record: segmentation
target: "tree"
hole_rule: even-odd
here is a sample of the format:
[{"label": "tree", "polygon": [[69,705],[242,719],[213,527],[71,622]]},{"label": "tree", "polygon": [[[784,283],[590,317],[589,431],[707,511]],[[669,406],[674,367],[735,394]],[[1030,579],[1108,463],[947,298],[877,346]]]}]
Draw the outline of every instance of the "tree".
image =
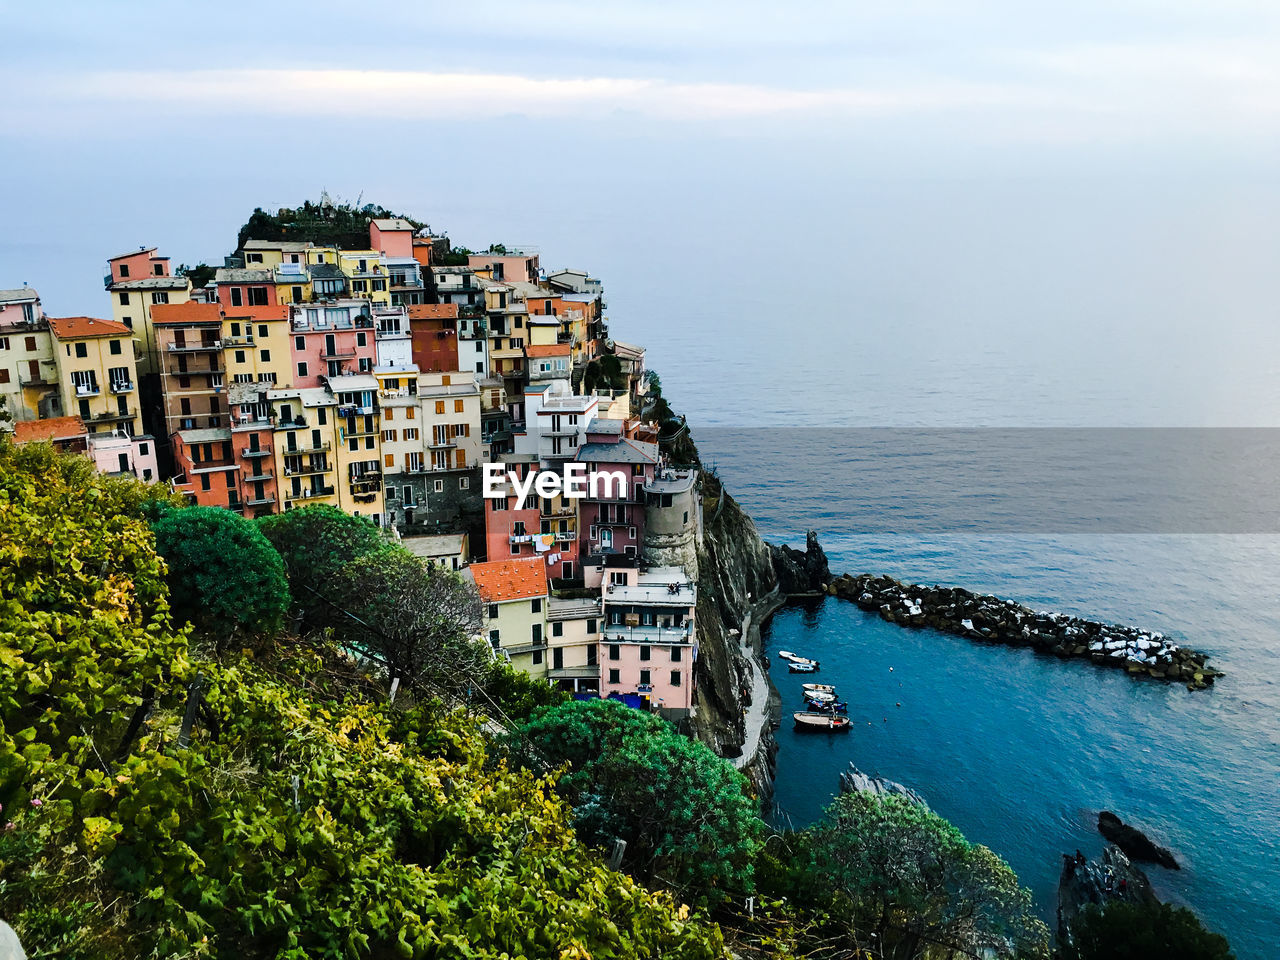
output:
[{"label": "tree", "polygon": [[236,633],[265,634],[278,630],[289,603],[289,591],[281,558],[253,522],[223,508],[199,506],[165,512],[153,525],[157,550],[168,564],[167,580],[175,616],[190,621],[198,630],[222,642]]},{"label": "tree", "polygon": [[481,628],[481,603],[476,589],[453,572],[425,563],[402,548],[393,547],[366,553],[344,566],[333,581],[335,601],[352,616],[337,620],[337,634],[357,648],[373,654],[386,665],[391,675],[435,688],[455,693],[481,678],[492,656],[471,639]]},{"label": "tree", "polygon": [[193,266],[185,264],[180,265],[176,272],[178,277],[186,277],[191,283],[193,289],[203,288],[216,274],[216,268],[202,262]]},{"label": "tree", "polygon": [[1061,950],[1062,960],[1234,960],[1227,939],[1205,929],[1191,910],[1160,904],[1152,907],[1114,900],[1104,907],[1091,906],[1079,915],[1072,927],[1072,943]]},{"label": "tree", "polygon": [[894,957],[917,958],[930,944],[977,955],[991,949],[997,956],[1048,957],[1048,931],[1034,915],[1030,894],[1019,887],[1015,873],[988,849],[968,843],[955,827],[927,809],[901,796],[854,793],[839,795],[812,830],[813,870],[825,877],[847,898],[849,923],[856,937],[872,933],[881,945],[891,945]]},{"label": "tree", "polygon": [[323,598],[332,590],[334,578],[344,566],[362,557],[389,549],[392,543],[371,520],[350,515],[331,505],[312,505],[257,520],[259,528],[282,558],[293,598],[294,612],[300,631],[333,621],[334,609]]},{"label": "tree", "polygon": [[666,721],[611,700],[572,701],[539,710],[517,733],[550,765],[570,764],[558,787],[575,808],[575,824],[586,841],[608,847],[616,838],[627,841],[624,865],[639,877],[659,880],[683,895],[715,901],[750,888],[752,865],[763,829],[744,778],[701,743],[682,736]]}]

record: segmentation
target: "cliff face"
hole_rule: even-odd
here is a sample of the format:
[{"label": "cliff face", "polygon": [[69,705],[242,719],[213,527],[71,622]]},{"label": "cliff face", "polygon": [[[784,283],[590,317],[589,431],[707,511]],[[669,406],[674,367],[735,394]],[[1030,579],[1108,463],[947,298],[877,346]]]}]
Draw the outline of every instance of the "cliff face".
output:
[{"label": "cliff face", "polygon": [[706,507],[704,536],[698,548],[699,590],[696,619],[699,648],[693,733],[720,755],[731,759],[751,779],[762,799],[772,794],[772,761],[776,746],[772,733],[772,712],[768,710],[769,685],[759,661],[759,624],[783,602],[768,545],[761,540],[750,517],[721,489],[721,501]]}]

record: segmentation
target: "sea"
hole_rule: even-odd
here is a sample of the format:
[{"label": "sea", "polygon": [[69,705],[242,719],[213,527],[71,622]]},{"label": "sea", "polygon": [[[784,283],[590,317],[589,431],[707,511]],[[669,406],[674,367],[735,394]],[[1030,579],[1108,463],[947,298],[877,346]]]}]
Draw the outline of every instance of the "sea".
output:
[{"label": "sea", "polygon": [[[1159,896],[1194,909],[1209,927],[1227,935],[1239,960],[1270,960],[1280,954],[1280,542],[1270,497],[1234,498],[1221,484],[1241,471],[1271,477],[1278,447],[1275,431],[803,429],[713,427],[693,430],[705,464],[714,469],[769,541],[803,547],[806,528],[816,529],[834,572],[887,574],[915,583],[956,585],[1013,599],[1034,608],[1147,628],[1207,653],[1226,676],[1207,692],[1129,677],[1122,672],[894,625],[835,598],[789,604],[772,617],[763,634],[785,713],[801,708],[800,683],[811,678],[778,669],[776,650],[790,650],[821,661],[820,681],[835,684],[855,723],[849,736],[797,735],[786,721],[779,730],[774,820],[799,827],[819,819],[849,765],[908,785],[969,838],[994,850],[1014,868],[1052,927],[1062,852],[1098,854],[1105,843],[1095,829],[1098,811],[1111,810],[1174,852],[1182,870],[1146,869]],[[1136,465],[1182,465],[1182,483],[1147,483]]]}]

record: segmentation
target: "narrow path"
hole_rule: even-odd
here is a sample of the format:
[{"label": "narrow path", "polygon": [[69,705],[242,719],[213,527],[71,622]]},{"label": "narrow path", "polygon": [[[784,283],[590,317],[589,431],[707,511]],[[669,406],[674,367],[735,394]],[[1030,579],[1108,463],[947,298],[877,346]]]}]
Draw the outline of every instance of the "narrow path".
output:
[{"label": "narrow path", "polygon": [[736,769],[742,769],[754,758],[759,747],[761,736],[767,722],[769,687],[764,671],[756,657],[752,625],[753,617],[750,612],[741,625],[741,634],[739,640],[751,674],[750,702],[744,718],[745,736],[741,755],[732,761]]}]

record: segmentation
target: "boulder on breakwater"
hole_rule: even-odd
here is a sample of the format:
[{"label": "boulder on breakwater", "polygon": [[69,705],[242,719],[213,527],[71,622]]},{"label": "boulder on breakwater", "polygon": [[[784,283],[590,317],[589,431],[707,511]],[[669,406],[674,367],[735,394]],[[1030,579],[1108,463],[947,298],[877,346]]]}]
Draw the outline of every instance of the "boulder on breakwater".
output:
[{"label": "boulder on breakwater", "polygon": [[1160,634],[1129,626],[1115,625],[1054,613],[1034,611],[1015,602],[988,595],[975,594],[962,588],[907,584],[887,576],[843,575],[827,584],[828,594],[853,602],[866,611],[877,611],[883,619],[903,626],[931,628],[977,641],[1027,647],[1062,658],[1088,659],[1097,665],[1123,669],[1130,675],[1186,684],[1188,690],[1203,690],[1224,674],[1207,666],[1208,655],[1179,645]]},{"label": "boulder on breakwater", "polygon": [[1113,813],[1104,810],[1099,814],[1097,828],[1104,838],[1117,846],[1132,860],[1155,863],[1168,869],[1177,870],[1181,868],[1169,850],[1154,843],[1140,830],[1125,823]]}]

